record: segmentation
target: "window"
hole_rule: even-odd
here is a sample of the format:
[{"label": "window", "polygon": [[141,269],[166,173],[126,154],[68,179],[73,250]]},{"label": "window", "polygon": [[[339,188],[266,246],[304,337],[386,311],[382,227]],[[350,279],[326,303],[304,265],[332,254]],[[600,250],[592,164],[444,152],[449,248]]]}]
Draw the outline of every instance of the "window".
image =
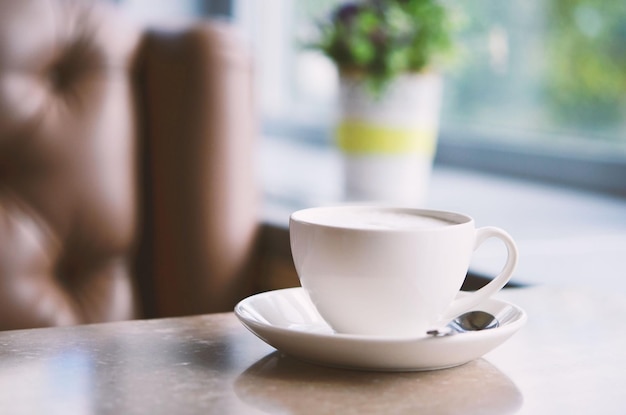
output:
[{"label": "window", "polygon": [[139,21],[150,23],[195,18],[199,16],[211,16],[221,18],[231,18],[233,2],[230,0],[178,0],[174,1],[170,0],[108,0],[113,2],[118,3],[124,8],[126,13]]},{"label": "window", "polygon": [[[626,195],[626,3],[607,0],[533,0],[519,1],[477,0],[469,2],[450,2],[460,20],[457,58],[445,69],[446,83],[438,159],[442,162],[547,180]],[[298,42],[315,29],[314,22],[326,15],[337,0],[313,1],[274,0],[261,3],[250,0],[235,1],[234,17],[249,34],[259,61],[262,107],[268,132],[328,142],[334,120],[338,77],[332,62],[318,52],[301,47]]]},{"label": "window", "polygon": [[[458,46],[456,57],[445,70],[446,83],[438,155],[438,162],[509,174],[626,195],[626,2],[609,0],[475,0],[468,2],[448,2],[460,22],[457,34]],[[327,145],[331,139],[337,106],[338,75],[333,63],[319,52],[302,47],[301,40],[309,38],[317,20],[324,18],[339,0],[187,0],[175,2],[167,0],[116,0],[142,20],[198,16],[226,16],[240,26],[256,55],[260,103],[266,132]]]}]

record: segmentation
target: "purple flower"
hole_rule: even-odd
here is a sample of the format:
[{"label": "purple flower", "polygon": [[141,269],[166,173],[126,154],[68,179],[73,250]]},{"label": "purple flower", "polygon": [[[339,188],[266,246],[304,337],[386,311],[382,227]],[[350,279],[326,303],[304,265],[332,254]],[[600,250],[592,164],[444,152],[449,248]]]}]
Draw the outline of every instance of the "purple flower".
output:
[{"label": "purple flower", "polygon": [[361,8],[361,4],[354,2],[349,2],[340,6],[335,12],[333,17],[333,21],[340,23],[344,25],[348,26],[354,21],[356,17],[359,13]]}]

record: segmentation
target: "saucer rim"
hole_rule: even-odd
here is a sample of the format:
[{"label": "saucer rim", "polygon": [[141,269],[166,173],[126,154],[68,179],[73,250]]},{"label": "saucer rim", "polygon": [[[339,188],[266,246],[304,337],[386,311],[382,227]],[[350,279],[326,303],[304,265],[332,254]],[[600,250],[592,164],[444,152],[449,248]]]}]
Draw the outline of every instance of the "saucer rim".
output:
[{"label": "saucer rim", "polygon": [[[504,336],[509,332],[516,332],[526,324],[528,317],[525,310],[513,303],[493,297],[486,299],[474,307],[473,310],[480,310],[488,303],[513,307],[518,314],[510,321],[497,327],[486,330],[468,332],[447,336],[434,336],[426,334],[422,335],[393,336],[343,333],[334,332],[330,333],[321,333],[276,326],[270,323],[263,322],[245,313],[244,307],[258,297],[284,294],[288,292],[304,291],[303,287],[286,288],[266,291],[252,295],[239,301],[234,308],[234,312],[239,320],[246,327],[250,324],[263,330],[267,330],[282,334],[296,333],[300,335],[314,337],[322,339],[340,339],[346,341],[364,342],[362,341],[386,343],[391,342],[396,343],[421,341],[466,340],[489,336]],[[323,322],[329,329],[333,330],[327,323]],[[257,332],[252,330],[254,334],[258,336]]]}]

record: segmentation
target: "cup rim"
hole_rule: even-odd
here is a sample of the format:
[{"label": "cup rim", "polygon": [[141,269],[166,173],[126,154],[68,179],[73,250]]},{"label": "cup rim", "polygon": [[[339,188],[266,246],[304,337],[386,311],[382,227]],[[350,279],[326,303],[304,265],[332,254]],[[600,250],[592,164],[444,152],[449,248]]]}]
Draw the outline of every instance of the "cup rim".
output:
[{"label": "cup rim", "polygon": [[[335,229],[339,229],[343,231],[369,232],[416,232],[439,231],[473,223],[474,219],[468,215],[456,212],[442,210],[397,206],[356,205],[339,205],[335,206],[327,206],[313,207],[301,209],[294,212],[290,215],[290,223],[294,222],[308,225],[317,226],[321,228]],[[438,219],[450,222],[449,226],[422,228],[417,229],[415,228],[360,228],[352,226],[345,226],[338,224],[332,224],[324,223],[308,216],[315,212],[346,210],[358,210],[362,211],[371,210],[382,210],[388,211],[417,213],[422,216]]]}]

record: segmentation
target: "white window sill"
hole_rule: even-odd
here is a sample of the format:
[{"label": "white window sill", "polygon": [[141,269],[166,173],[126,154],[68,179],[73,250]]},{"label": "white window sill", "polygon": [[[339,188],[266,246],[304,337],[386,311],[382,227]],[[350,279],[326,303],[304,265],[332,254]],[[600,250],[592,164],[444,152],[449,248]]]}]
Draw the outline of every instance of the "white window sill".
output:
[{"label": "white window sill", "polygon": [[[626,291],[624,259],[626,255],[626,199],[587,192],[467,170],[435,166],[427,208],[464,212],[473,216],[478,226],[499,226],[508,231],[517,242],[522,257],[513,281],[526,284],[607,284],[618,290]],[[267,222],[287,228],[289,213],[304,207],[341,202],[340,157],[334,151],[321,147],[310,146],[290,140],[265,137],[262,142],[261,157],[261,171],[265,195],[264,218]],[[488,244],[475,253],[472,271],[479,274],[492,275],[499,271],[504,253],[501,246]]]}]

